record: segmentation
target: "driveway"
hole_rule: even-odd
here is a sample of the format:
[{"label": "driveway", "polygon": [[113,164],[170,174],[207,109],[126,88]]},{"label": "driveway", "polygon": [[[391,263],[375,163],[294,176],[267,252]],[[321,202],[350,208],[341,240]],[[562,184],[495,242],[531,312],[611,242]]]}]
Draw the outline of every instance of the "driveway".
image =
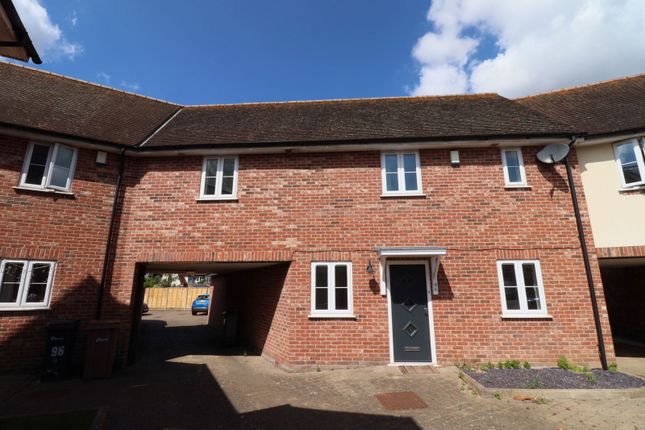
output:
[{"label": "driveway", "polygon": [[[152,311],[142,322],[141,357],[137,363],[108,380],[90,381],[74,380],[44,384],[30,382],[20,385],[12,378],[0,383],[0,415],[34,413],[104,407],[107,411],[106,428],[111,429],[351,429],[515,429],[520,428],[543,429],[645,429],[645,399],[590,401],[552,401],[542,404],[505,399],[481,398],[462,386],[453,367],[434,372],[430,369],[381,366],[302,373],[288,373],[276,368],[259,356],[245,355],[243,351],[218,351],[212,345],[205,317],[190,315],[190,311]],[[377,395],[382,398],[407,399],[387,408],[377,399]]]}]

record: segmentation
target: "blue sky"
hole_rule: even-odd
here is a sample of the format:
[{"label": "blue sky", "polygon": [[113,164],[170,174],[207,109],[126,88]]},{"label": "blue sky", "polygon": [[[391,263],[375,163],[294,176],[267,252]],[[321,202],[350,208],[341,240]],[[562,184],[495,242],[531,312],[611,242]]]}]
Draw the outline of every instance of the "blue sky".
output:
[{"label": "blue sky", "polygon": [[13,0],[45,63],[39,68],[179,103],[202,104],[315,99],[494,92],[513,97],[645,72],[645,0],[221,0]]},{"label": "blue sky", "polygon": [[415,85],[418,66],[410,54],[413,44],[430,26],[425,17],[429,3],[421,1],[399,1],[394,8],[391,0],[336,0],[314,1],[290,0],[255,1],[233,0],[199,1],[129,1],[119,0],[69,1],[44,0],[40,3],[46,8],[52,21],[58,24],[68,40],[82,44],[82,52],[71,60],[62,58],[42,65],[43,69],[83,79],[131,89],[143,94],[177,102],[194,104],[406,95],[406,88]]}]

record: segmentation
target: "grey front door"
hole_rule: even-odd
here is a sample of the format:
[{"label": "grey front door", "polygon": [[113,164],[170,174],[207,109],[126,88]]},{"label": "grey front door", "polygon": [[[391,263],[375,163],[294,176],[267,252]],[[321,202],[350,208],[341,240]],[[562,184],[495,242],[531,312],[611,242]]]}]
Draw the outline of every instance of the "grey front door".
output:
[{"label": "grey front door", "polygon": [[430,331],[428,312],[428,300],[426,280],[426,266],[422,264],[389,264],[389,281],[391,306],[393,355],[395,362],[431,362]]}]

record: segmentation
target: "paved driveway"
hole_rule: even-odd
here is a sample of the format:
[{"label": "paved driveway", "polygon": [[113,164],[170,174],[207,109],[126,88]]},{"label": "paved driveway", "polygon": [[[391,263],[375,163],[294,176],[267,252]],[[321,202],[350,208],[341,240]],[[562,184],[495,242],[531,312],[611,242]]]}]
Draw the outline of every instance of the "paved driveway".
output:
[{"label": "paved driveway", "polygon": [[[134,365],[108,380],[96,381],[71,380],[60,383],[41,384],[37,383],[17,384],[0,383],[0,415],[105,407],[107,411],[106,428],[111,429],[318,429],[497,429],[645,429],[645,399],[597,401],[556,401],[539,404],[503,399],[481,398],[462,387],[454,369],[446,368],[437,373],[415,371],[404,373],[398,368],[388,366],[303,373],[288,373],[276,368],[260,357],[244,355],[243,351],[227,355],[213,348],[204,316],[191,316],[189,311],[153,311],[143,322],[142,358]],[[407,401],[401,406],[428,406],[410,410],[387,410],[374,396],[393,392],[413,393],[422,403]]]}]

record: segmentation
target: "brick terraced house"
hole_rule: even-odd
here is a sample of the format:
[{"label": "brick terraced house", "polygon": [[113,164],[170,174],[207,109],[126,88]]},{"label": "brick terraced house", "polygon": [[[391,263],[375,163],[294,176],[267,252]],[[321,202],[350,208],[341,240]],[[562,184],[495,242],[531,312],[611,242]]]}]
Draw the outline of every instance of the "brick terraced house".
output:
[{"label": "brick terraced house", "polygon": [[[3,371],[36,369],[42,360],[46,323],[58,319],[80,320],[81,330],[96,317],[120,321],[118,364],[125,365],[140,317],[144,272],[216,272],[212,324],[220,328],[222,311],[237,315],[239,340],[284,368],[395,363],[451,364],[457,361],[485,362],[514,358],[552,366],[560,355],[597,367],[599,360],[598,340],[566,171],[562,164],[541,165],[535,153],[549,143],[568,143],[588,130],[562,116],[492,94],[198,106],[181,106],[27,68],[0,63],[0,203],[2,241],[0,248],[0,362]],[[615,359],[598,262],[598,254],[584,197],[589,190],[580,172],[576,145],[570,155],[591,260],[608,360]]]}]

